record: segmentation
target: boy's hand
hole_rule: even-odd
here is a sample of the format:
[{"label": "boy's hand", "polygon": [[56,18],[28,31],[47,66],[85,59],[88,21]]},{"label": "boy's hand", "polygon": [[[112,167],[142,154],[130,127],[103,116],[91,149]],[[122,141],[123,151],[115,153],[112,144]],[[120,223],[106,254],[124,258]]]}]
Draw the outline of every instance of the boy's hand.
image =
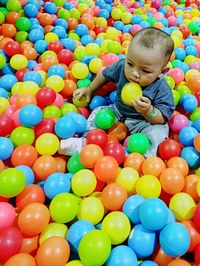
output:
[{"label": "boy's hand", "polygon": [[146,115],[149,111],[151,107],[151,102],[149,98],[142,96],[141,96],[139,100],[132,101],[133,106],[136,110],[136,111],[142,115]]},{"label": "boy's hand", "polygon": [[73,93],[73,98],[77,98],[75,99],[80,100],[82,96],[85,96],[86,97],[86,101],[89,102],[91,99],[92,94],[92,90],[88,87],[83,87],[79,89],[76,89]]}]

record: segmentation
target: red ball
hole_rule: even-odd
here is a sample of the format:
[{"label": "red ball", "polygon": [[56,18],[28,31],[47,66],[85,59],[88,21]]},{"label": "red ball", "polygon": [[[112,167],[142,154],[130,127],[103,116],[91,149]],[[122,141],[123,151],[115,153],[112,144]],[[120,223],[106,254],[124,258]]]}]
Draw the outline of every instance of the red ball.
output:
[{"label": "red ball", "polygon": [[188,37],[190,34],[190,30],[187,26],[182,24],[182,25],[179,26],[179,29],[183,35],[183,37],[184,39]]},{"label": "red ball", "polygon": [[101,129],[96,129],[92,130],[87,134],[86,139],[87,144],[94,144],[98,145],[102,148],[103,148],[107,145],[108,141],[108,137],[105,131]]},{"label": "red ball", "polygon": [[93,28],[95,29],[93,29],[97,36],[99,33],[106,32],[106,28],[101,25],[98,25]]},{"label": "red ball", "polygon": [[49,105],[53,104],[56,98],[56,92],[50,88],[46,87],[41,88],[37,93],[36,96],[37,101],[37,105],[41,108],[43,108]]},{"label": "red ball", "polygon": [[200,90],[198,90],[195,94],[195,96],[198,102],[198,108],[200,105]]},{"label": "red ball", "polygon": [[24,75],[28,72],[30,72],[30,70],[26,68],[21,68],[23,69],[19,69],[15,74],[15,75],[19,82],[23,82]]},{"label": "red ball", "polygon": [[2,263],[4,262],[14,255],[18,253],[19,253],[20,249],[21,249],[22,243],[23,237],[22,239],[22,234],[19,229],[16,228],[12,226],[11,227],[7,227],[4,229],[0,231],[0,263]]},{"label": "red ball", "polygon": [[59,50],[58,57],[59,62],[67,65],[71,65],[70,64],[74,59],[73,52],[67,49],[62,49],[60,52]]},{"label": "red ball", "polygon": [[173,157],[178,156],[180,156],[181,150],[181,144],[176,141],[172,139],[166,139],[159,145],[158,150],[159,156],[164,160],[168,160]]},{"label": "red ball", "polygon": [[200,231],[200,202],[196,207],[194,214],[193,219],[196,225],[199,229]]},{"label": "red ball", "polygon": [[43,118],[43,119],[39,124],[35,126],[34,130],[35,132],[35,136],[36,138],[45,133],[54,133],[54,128],[55,122],[51,119],[47,118]]},{"label": "red ball", "polygon": [[57,41],[51,41],[48,45],[48,50],[54,51],[55,53],[59,53],[63,48],[63,46],[61,42]]},{"label": "red ball", "polygon": [[195,253],[194,251],[195,255],[195,264],[198,265],[200,264],[200,245],[199,243],[195,249]]},{"label": "red ball", "polygon": [[12,56],[18,54],[22,54],[23,50],[22,52],[22,48],[21,46],[18,42],[14,41],[10,41],[6,43],[4,47],[4,51],[7,55],[11,57]]},{"label": "red ball", "polygon": [[0,136],[5,136],[9,135],[12,131],[14,127],[14,124],[12,118],[4,114],[0,115]]},{"label": "red ball", "polygon": [[111,156],[116,159],[119,165],[123,163],[125,159],[126,154],[124,149],[123,145],[122,145],[119,143],[115,142],[111,142],[110,144],[109,142],[103,150],[104,151],[104,155],[108,155]]}]

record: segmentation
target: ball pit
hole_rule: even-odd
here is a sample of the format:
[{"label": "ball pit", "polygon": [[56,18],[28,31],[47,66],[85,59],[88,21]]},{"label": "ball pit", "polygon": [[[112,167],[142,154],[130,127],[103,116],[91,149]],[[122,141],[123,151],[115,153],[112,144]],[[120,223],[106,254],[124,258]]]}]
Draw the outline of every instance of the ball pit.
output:
[{"label": "ball pit", "polygon": [[[0,0],[0,218],[0,265],[43,266],[102,266],[130,265],[153,266],[200,265],[200,170],[200,18],[200,1],[188,0],[127,0],[54,0],[50,1],[28,0]],[[130,134],[125,124],[116,120],[115,115],[107,106],[115,101],[115,84],[109,83],[96,92],[89,103],[84,97],[79,100],[72,97],[74,91],[90,84],[96,74],[100,73],[104,68],[125,57],[130,41],[139,30],[149,26],[161,29],[171,35],[175,48],[168,64],[169,70],[164,77],[172,91],[177,108],[169,122],[169,137],[159,145],[157,156],[144,158],[150,144],[148,138],[140,133]],[[92,110],[102,105],[106,107],[95,116],[96,129],[91,130],[86,136],[86,145],[80,152],[69,157],[58,153],[60,139],[82,136],[86,131],[86,121]],[[134,84],[125,84],[121,95],[123,102],[128,105],[142,95],[141,88]],[[132,86],[137,92],[132,95]]]}]

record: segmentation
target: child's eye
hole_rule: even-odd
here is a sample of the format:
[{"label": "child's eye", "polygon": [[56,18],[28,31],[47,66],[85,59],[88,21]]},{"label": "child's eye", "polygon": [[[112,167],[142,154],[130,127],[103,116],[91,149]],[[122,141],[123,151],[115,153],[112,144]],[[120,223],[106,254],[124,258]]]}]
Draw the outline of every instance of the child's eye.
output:
[{"label": "child's eye", "polygon": [[131,62],[127,62],[127,63],[129,66],[133,66]]},{"label": "child's eye", "polygon": [[149,74],[152,73],[148,70],[143,69],[142,71],[145,73]]}]

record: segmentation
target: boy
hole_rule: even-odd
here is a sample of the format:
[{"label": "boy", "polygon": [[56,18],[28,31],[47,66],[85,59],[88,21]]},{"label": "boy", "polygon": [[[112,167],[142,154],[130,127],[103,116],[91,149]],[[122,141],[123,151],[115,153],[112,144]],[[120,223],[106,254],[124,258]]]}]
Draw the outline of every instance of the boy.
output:
[{"label": "boy", "polygon": [[[151,156],[156,156],[158,145],[166,138],[168,138],[169,129],[167,123],[175,109],[175,106],[172,93],[170,88],[162,76],[169,70],[167,65],[174,48],[173,42],[168,34],[156,28],[145,28],[136,33],[130,44],[127,53],[126,59],[122,59],[107,67],[103,70],[101,74],[97,75],[88,87],[77,89],[72,96],[80,99],[84,94],[89,102],[94,91],[100,88],[106,83],[110,81],[116,83],[116,96],[114,104],[109,106],[112,110],[118,120],[124,123],[128,127],[130,134],[140,132],[144,134],[149,138],[150,144],[149,150],[145,155],[146,157]],[[137,82],[142,88],[143,95],[138,100],[132,101],[132,106],[128,106],[123,103],[121,97],[121,91],[124,85],[129,82]],[[79,152],[86,143],[84,137],[80,138],[70,138],[65,140],[61,140],[59,153],[69,155]],[[95,121],[95,116],[98,111],[107,106],[97,108],[92,112],[87,121],[87,132],[92,129],[96,128]]]}]

